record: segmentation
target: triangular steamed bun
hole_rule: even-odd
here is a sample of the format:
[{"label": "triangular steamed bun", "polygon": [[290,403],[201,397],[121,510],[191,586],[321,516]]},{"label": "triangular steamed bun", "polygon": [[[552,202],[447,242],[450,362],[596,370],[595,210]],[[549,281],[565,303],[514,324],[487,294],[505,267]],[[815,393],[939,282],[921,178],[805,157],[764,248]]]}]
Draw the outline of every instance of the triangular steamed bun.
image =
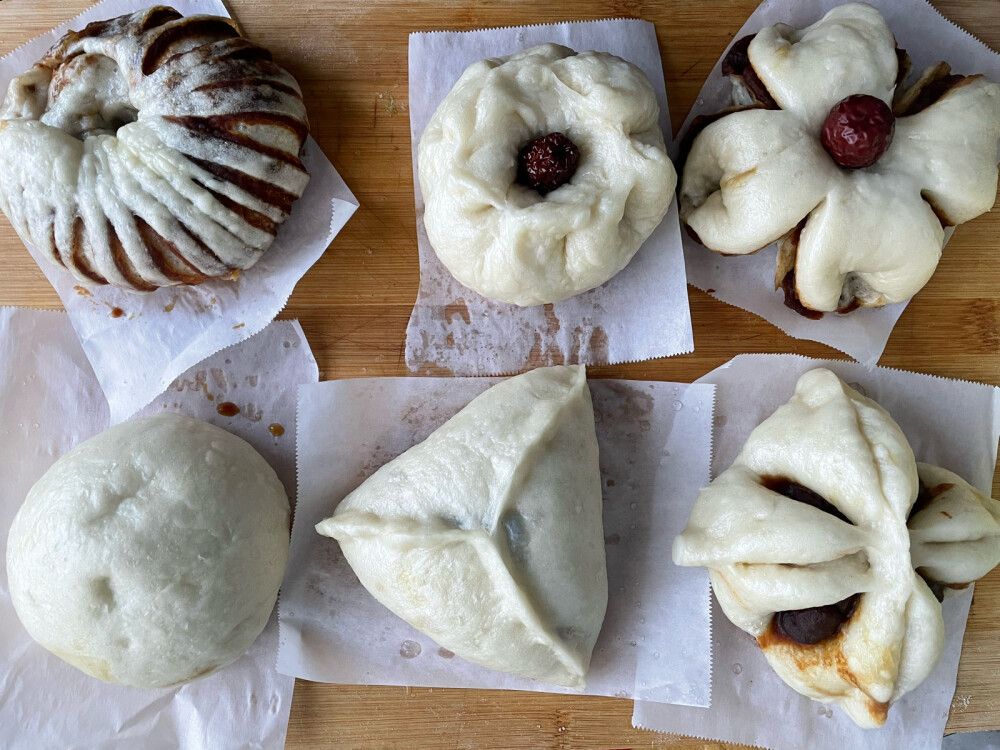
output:
[{"label": "triangular steamed bun", "polygon": [[493,669],[582,690],[608,602],[598,452],[591,399],[583,366],[543,368],[509,379],[484,392],[422,442],[384,466],[341,502],[333,516],[316,525],[319,533],[336,538],[362,584],[390,610],[459,656]]}]

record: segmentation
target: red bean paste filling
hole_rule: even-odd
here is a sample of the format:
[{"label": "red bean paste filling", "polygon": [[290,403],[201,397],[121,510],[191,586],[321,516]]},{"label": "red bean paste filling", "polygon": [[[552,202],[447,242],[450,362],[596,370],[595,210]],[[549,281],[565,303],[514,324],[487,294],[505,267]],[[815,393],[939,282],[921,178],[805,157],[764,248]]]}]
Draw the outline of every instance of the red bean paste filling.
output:
[{"label": "red bean paste filling", "polygon": [[953,88],[965,78],[961,75],[949,74],[940,77],[926,84],[915,99],[906,110],[903,116],[909,116],[919,113],[941,99],[947,92]]},{"label": "red bean paste filling", "polygon": [[834,516],[847,523],[853,524],[839,509],[817,493],[802,485],[784,478],[767,476],[762,478],[762,485],[772,491],[791,499],[811,506],[817,509]]},{"label": "red bean paste filling", "polygon": [[834,604],[800,610],[789,610],[775,613],[772,624],[776,631],[786,637],[800,644],[812,646],[836,635],[853,614],[862,594],[855,594]]},{"label": "red bean paste filling", "polygon": [[781,287],[784,294],[784,305],[803,317],[812,320],[818,320],[822,318],[824,313],[820,311],[816,311],[806,307],[802,304],[797,294],[795,284],[795,273],[793,267],[785,276],[781,283]]},{"label": "red bean paste filling", "polygon": [[[812,320],[818,320],[825,316],[823,312],[810,309],[803,305],[796,292],[794,266],[784,277],[781,284],[781,288],[784,294],[784,305],[803,317]],[[837,313],[843,315],[848,314],[861,307],[860,299],[854,298],[846,305],[837,309]]]},{"label": "red bean paste filling", "polygon": [[768,109],[780,109],[755,71],[749,59],[748,48],[755,35],[749,35],[742,38],[733,44],[722,63],[722,75],[741,78],[745,86],[757,103]]},{"label": "red bean paste filling", "polygon": [[[832,604],[798,610],[788,610],[775,613],[772,620],[772,625],[779,634],[799,644],[808,645],[816,644],[836,635],[853,614],[860,600],[861,594],[855,594],[845,599]],[[823,497],[806,487],[790,480],[778,477],[764,477],[761,482],[766,488],[791,499],[811,506],[836,517],[844,522],[852,523],[847,517]]]},{"label": "red bean paste filling", "polygon": [[[812,320],[818,320],[825,316],[823,312],[810,309],[803,305],[797,294],[795,280],[795,266],[794,261],[780,283],[784,296],[784,305],[803,317]],[[797,248],[805,224],[804,220],[795,228],[785,242],[790,242]],[[848,304],[837,309],[837,314],[849,314],[861,306],[860,300],[855,296]]]}]

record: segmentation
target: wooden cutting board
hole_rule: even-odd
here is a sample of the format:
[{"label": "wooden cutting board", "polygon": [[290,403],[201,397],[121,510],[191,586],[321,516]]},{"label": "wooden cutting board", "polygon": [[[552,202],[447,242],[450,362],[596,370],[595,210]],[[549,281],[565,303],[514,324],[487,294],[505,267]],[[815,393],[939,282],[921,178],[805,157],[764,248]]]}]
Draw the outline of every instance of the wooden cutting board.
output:
[{"label": "wooden cutting board", "polygon": [[[756,0],[707,0],[643,2],[639,0],[505,0],[493,3],[408,0],[230,0],[231,9],[249,37],[265,46],[296,76],[304,91],[314,135],[360,201],[362,206],[322,259],[299,284],[283,316],[299,318],[325,378],[407,375],[403,354],[405,327],[418,284],[407,96],[407,34],[413,30],[460,29],[613,17],[640,17],[656,23],[675,131],[721,52],[757,4]],[[334,750],[492,748],[516,750],[653,747],[700,748],[734,747],[639,731],[631,728],[632,701],[517,692],[337,686],[297,682],[286,747]],[[933,279],[905,310],[880,364],[1000,386],[1000,210],[958,228]],[[690,289],[696,352],[682,357],[593,369],[595,376],[691,381],[742,352],[792,352],[817,357],[843,357],[823,345],[791,339],[763,320]],[[1000,569],[976,587],[948,732],[1000,728]],[[0,219],[0,304],[58,309],[60,302],[5,219]],[[90,0],[0,0],[0,55],[88,8]],[[1000,2],[996,0],[934,0],[940,12],[1000,50]]]}]

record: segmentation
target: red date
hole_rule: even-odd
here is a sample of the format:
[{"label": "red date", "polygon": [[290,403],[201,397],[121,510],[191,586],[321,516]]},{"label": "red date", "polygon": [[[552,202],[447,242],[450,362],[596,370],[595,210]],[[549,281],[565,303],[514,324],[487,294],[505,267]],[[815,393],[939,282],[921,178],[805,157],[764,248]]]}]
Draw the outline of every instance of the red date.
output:
[{"label": "red date", "polygon": [[544,195],[557,189],[571,180],[578,167],[580,156],[579,148],[563,133],[553,132],[529,142],[522,147],[519,153],[517,182]]},{"label": "red date", "polygon": [[824,123],[821,136],[823,145],[837,163],[845,168],[862,168],[872,166],[888,149],[894,135],[895,117],[887,104],[878,98],[868,95],[854,95],[843,100],[832,108]]}]

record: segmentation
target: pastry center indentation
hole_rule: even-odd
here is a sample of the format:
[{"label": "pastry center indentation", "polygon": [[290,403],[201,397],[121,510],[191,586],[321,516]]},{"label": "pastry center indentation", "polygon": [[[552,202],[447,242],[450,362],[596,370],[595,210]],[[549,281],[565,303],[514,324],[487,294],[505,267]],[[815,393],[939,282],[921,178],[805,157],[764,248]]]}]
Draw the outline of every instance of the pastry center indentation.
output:
[{"label": "pastry center indentation", "polygon": [[123,126],[137,120],[138,112],[130,100],[128,83],[122,75],[114,59],[99,54],[83,54],[74,57],[55,70],[49,87],[45,113],[41,117],[42,122],[81,140],[97,135],[113,135]]}]

